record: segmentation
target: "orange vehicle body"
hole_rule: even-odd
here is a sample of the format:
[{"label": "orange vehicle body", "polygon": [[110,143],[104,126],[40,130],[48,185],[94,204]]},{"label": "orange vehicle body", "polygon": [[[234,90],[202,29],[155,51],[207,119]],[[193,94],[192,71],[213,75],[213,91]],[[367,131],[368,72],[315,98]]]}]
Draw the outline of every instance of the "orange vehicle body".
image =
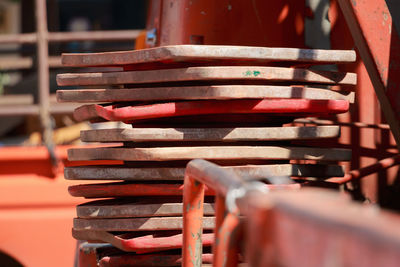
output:
[{"label": "orange vehicle body", "polygon": [[83,202],[82,199],[70,196],[67,189],[69,185],[79,184],[79,181],[69,181],[64,179],[62,167],[74,164],[67,161],[67,151],[70,146],[57,146],[55,151],[60,163],[56,169],[52,166],[47,149],[43,146],[33,147],[24,147],[0,147],[0,266],[2,260],[8,257],[13,259],[22,265],[31,267],[38,266],[73,266],[77,241],[71,236],[72,220],[75,215],[75,206]]},{"label": "orange vehicle body", "polygon": [[64,180],[62,166],[66,163],[67,147],[57,147],[56,152],[61,162],[60,166],[54,171],[51,164],[46,147],[2,147],[0,151],[0,253],[12,258],[24,266],[73,266],[76,242],[71,235],[72,222],[75,212],[75,206],[82,200],[69,196],[67,187],[75,182]]}]

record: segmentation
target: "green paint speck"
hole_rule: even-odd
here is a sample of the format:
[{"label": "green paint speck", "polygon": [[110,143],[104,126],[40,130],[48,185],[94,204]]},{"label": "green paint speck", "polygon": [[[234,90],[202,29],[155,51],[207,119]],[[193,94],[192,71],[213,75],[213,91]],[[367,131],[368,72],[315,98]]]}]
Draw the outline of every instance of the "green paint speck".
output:
[{"label": "green paint speck", "polygon": [[253,75],[257,77],[257,76],[261,74],[260,71],[253,71]]},{"label": "green paint speck", "polygon": [[249,71],[247,71],[243,74],[246,76],[251,76],[252,74],[252,72],[248,70]]}]

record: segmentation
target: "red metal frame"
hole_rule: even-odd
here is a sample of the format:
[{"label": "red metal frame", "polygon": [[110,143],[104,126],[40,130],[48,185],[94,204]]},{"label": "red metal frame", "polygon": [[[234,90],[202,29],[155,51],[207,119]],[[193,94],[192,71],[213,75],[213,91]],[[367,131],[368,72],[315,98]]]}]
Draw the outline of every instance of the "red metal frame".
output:
[{"label": "red metal frame", "polygon": [[[216,239],[213,244],[218,244],[216,248],[213,248],[214,256],[214,262],[219,263],[225,263],[227,267],[236,265],[238,261],[238,243],[234,242],[233,244],[229,241],[235,240],[237,231],[233,231],[238,227],[239,222],[237,216],[233,214],[225,216],[225,197],[228,191],[237,188],[244,187],[245,183],[236,175],[225,171],[215,165],[202,160],[193,160],[187,166],[185,174],[183,200],[183,253],[182,251],[183,266],[194,266],[198,267],[202,265],[201,259],[202,251],[201,241],[202,231],[202,222],[205,184],[215,190],[217,195],[215,217],[216,215],[216,225],[215,227]],[[227,234],[232,236],[227,239]]]},{"label": "red metal frame", "polygon": [[[397,227],[400,222],[400,216],[380,210],[376,207],[363,205],[351,202],[349,198],[335,192],[318,189],[302,189],[304,190],[271,192],[267,194],[256,191],[248,191],[236,200],[237,209],[245,216],[246,223],[245,236],[246,253],[245,258],[250,266],[284,266],[317,267],[329,264],[336,266],[379,266],[392,267],[397,266],[400,259],[400,232]],[[237,229],[240,229],[238,218],[234,211],[225,216],[225,220],[220,220],[224,215],[224,198],[220,195],[225,195],[233,189],[242,188],[246,186],[238,177],[208,162],[201,160],[193,160],[188,165],[185,177],[184,204],[184,229],[183,266],[201,266],[201,245],[201,233],[202,199],[204,192],[204,183],[214,188],[219,196],[217,200],[217,234],[215,243],[213,266],[236,266],[238,254]],[[223,237],[228,232],[232,235],[226,241]]]},{"label": "red metal frame", "polygon": [[400,149],[400,125],[399,121],[400,117],[400,92],[399,88],[400,80],[398,73],[400,72],[400,39],[385,0],[368,1],[354,0],[338,0],[358,51],[368,72],[370,78],[380,103],[380,106],[389,124],[398,146]]}]

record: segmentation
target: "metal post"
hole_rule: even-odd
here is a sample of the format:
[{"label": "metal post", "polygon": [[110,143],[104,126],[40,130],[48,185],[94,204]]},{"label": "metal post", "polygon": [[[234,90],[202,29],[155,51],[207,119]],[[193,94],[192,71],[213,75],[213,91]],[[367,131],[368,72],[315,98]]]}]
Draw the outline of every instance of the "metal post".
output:
[{"label": "metal post", "polygon": [[202,267],[202,228],[203,208],[205,185],[193,179],[192,177],[185,175],[183,201],[183,253],[182,262],[184,267]]},{"label": "metal post", "polygon": [[[202,264],[202,242],[201,238],[202,232],[203,205],[204,199],[205,184],[216,192],[216,220],[215,237],[213,250],[215,258],[213,261],[213,266],[234,266],[237,262],[237,246],[230,246],[232,238],[225,238],[227,233],[236,229],[239,227],[239,220],[230,217],[225,223],[225,196],[229,190],[243,187],[245,182],[235,174],[222,169],[216,165],[203,160],[192,160],[187,166],[184,181],[183,206],[183,246],[182,250],[183,260],[183,266],[193,266],[200,267]],[[229,264],[227,265],[214,265],[220,262]],[[222,237],[224,238],[224,242],[220,242]],[[218,233],[222,234],[217,239]],[[237,235],[232,236],[235,239]],[[223,249],[229,249],[227,252]],[[219,230],[223,227],[222,231]]]},{"label": "metal post", "polygon": [[221,226],[218,228],[218,232],[216,232],[216,237],[218,242],[215,246],[215,251],[213,251],[214,258],[213,261],[213,266],[233,267],[238,265],[238,252],[239,254],[238,240],[240,229],[240,221],[237,213],[229,213],[225,216]]},{"label": "metal post", "polygon": [[213,244],[212,250],[214,257],[214,263],[216,262],[219,257],[218,255],[220,252],[219,248],[221,240],[220,239],[219,231],[224,221],[225,217],[226,208],[225,203],[225,197],[219,194],[216,194],[215,199],[215,227],[214,231],[215,235],[215,241]]},{"label": "metal post", "polygon": [[49,80],[48,41],[47,16],[46,7],[46,0],[36,0],[36,22],[37,44],[38,72],[38,85],[39,113],[41,124],[43,131],[42,139],[49,152],[50,157],[52,161],[53,166],[57,166],[57,159],[54,151],[52,123],[49,110],[50,108],[50,100],[49,102],[50,88]]}]

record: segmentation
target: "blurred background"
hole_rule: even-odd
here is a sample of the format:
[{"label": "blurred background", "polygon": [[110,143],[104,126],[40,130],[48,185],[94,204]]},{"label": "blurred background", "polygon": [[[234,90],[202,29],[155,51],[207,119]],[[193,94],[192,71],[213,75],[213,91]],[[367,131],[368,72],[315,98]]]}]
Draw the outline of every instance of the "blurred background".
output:
[{"label": "blurred background", "polygon": [[75,106],[70,104],[56,104],[56,73],[67,71],[61,65],[61,52],[91,52],[135,49],[135,39],[145,27],[146,23],[148,1],[142,0],[129,1],[119,0],[52,0],[46,1],[24,0],[0,0],[0,197],[0,266],[74,266],[76,241],[71,236],[72,220],[78,200],[69,196],[67,188],[71,183],[63,179],[63,166],[66,161],[66,150],[70,145],[79,144],[79,133],[81,129],[88,129],[88,123],[75,124],[71,115]]}]

